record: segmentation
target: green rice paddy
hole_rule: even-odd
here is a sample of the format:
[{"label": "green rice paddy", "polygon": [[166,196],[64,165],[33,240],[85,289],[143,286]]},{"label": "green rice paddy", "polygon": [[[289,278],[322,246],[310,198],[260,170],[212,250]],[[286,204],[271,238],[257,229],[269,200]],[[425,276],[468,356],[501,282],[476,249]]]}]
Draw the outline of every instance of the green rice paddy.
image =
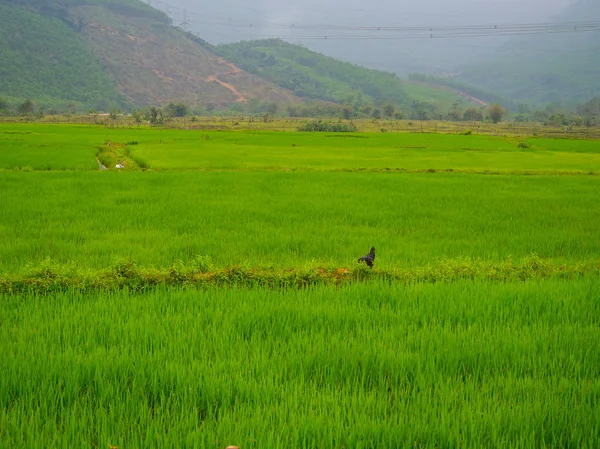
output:
[{"label": "green rice paddy", "polygon": [[[0,124],[0,447],[207,447],[212,448],[439,447],[598,447],[600,443],[600,201],[600,145],[599,141],[401,133],[315,134],[254,131],[226,132]],[[373,271],[355,262],[373,245],[378,249]],[[110,169],[100,170],[97,158]]]}]

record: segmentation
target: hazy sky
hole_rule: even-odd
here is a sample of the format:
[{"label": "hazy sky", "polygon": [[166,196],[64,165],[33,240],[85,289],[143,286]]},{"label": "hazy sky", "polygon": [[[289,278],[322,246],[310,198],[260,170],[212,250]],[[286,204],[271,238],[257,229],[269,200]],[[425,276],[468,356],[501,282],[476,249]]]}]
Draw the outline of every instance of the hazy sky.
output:
[{"label": "hazy sky", "polygon": [[[355,27],[405,27],[418,26],[432,27],[470,25],[485,25],[546,22],[562,12],[574,0],[341,0],[222,0],[200,3],[196,0],[143,0],[160,9],[167,11],[177,26],[187,18],[187,28],[213,44],[260,38],[279,37],[295,43],[299,43],[322,53],[370,67],[405,73],[436,68],[443,71],[463,62],[489,54],[506,42],[507,38],[443,39],[396,40],[398,32],[381,32],[370,30],[360,30]],[[391,35],[394,39],[380,40]],[[339,26],[352,29],[339,30]]]},{"label": "hazy sky", "polygon": [[[340,25],[363,25],[382,26],[397,25],[484,24],[496,22],[512,23],[526,21],[541,21],[546,20],[559,13],[572,1],[568,0],[393,0],[284,0],[221,0],[202,4],[194,0],[149,0],[156,6],[172,6],[172,15],[182,17],[184,8],[188,10],[189,16],[200,30],[203,25],[213,31],[223,21],[230,21],[234,24],[253,22],[253,26],[260,26],[261,22],[271,22],[277,24],[288,24],[311,25],[317,24]],[[224,41],[230,39],[226,36],[231,31],[225,26],[221,26]],[[252,35],[252,30],[245,30],[248,35]]]}]

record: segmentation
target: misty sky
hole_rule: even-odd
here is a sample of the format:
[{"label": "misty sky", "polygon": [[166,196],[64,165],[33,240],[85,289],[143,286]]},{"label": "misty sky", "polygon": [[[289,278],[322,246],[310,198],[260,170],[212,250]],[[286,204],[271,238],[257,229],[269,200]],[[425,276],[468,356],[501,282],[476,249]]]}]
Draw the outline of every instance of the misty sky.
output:
[{"label": "misty sky", "polygon": [[[420,0],[416,1],[382,0],[289,0],[284,2],[280,0],[222,0],[201,4],[194,0],[149,0],[160,8],[170,5],[173,17],[183,17],[183,9],[187,10],[190,21],[194,22],[193,26],[202,34],[202,29],[213,36],[212,41],[229,41],[247,37],[254,37],[259,34],[286,34],[280,30],[265,30],[260,28],[265,22],[281,25],[345,25],[394,26],[458,24],[462,25],[481,24],[500,22],[507,23],[543,21],[551,18],[561,12],[572,0]],[[239,28],[251,24],[257,29]]]},{"label": "misty sky", "polygon": [[[325,0],[222,0],[200,3],[195,0],[143,0],[158,8],[168,12],[177,26],[187,18],[187,28],[211,43],[215,44],[262,38],[279,37],[294,43],[298,43],[325,54],[366,66],[404,74],[414,71],[448,71],[452,65],[464,63],[489,54],[499,48],[508,38],[457,39],[417,40],[377,40],[383,36],[397,38],[398,34],[359,30],[337,30],[335,26],[364,27],[394,26],[399,27],[422,26],[429,27],[547,22],[564,10],[574,0]],[[359,37],[359,40],[335,39],[348,36]]]}]

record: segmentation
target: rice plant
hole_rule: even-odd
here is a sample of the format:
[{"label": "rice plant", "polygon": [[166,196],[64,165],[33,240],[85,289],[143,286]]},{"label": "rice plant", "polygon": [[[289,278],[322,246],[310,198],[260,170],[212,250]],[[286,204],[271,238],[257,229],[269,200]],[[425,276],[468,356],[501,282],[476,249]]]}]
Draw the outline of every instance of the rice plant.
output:
[{"label": "rice plant", "polygon": [[139,294],[120,292],[86,295],[70,292],[49,295],[0,295],[0,438],[6,447],[141,447],[224,447],[233,444],[248,448],[435,447],[597,447],[600,443],[599,375],[600,357],[596,344],[600,339],[599,278],[572,281],[550,280],[522,283],[459,282],[451,284],[390,285],[382,282],[278,291],[259,288],[192,290],[167,288]]}]

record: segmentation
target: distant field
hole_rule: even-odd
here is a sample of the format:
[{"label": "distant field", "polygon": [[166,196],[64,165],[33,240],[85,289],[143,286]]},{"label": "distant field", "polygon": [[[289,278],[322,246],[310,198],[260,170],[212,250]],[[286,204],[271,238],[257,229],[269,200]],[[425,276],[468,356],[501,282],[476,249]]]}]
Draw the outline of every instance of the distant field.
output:
[{"label": "distant field", "polygon": [[168,139],[143,143],[132,150],[132,156],[141,158],[151,167],[159,169],[191,169],[195,168],[332,170],[355,169],[406,169],[410,170],[443,169],[511,172],[536,171],[559,172],[577,171],[592,172],[600,170],[600,145],[593,141],[565,142],[561,141],[530,139],[525,141],[530,145],[530,149],[519,149],[517,140],[486,136],[434,135],[410,134],[356,134],[352,135],[329,133],[310,134],[302,133],[272,133],[245,132],[241,133],[207,133],[199,136],[195,133],[179,133]]},{"label": "distant field", "polygon": [[[600,148],[599,141],[401,133],[313,134],[265,131],[205,131],[1,124],[0,135],[0,444],[9,447],[225,447],[232,444],[245,448],[552,447],[597,448],[600,444],[599,370],[600,306]],[[356,262],[372,245],[378,249],[373,271]],[[110,169],[100,171],[97,156]]]},{"label": "distant field", "polygon": [[[2,148],[0,152],[0,169],[27,168],[36,170],[97,169],[96,154],[107,141],[119,144],[136,143],[125,148],[132,159],[125,159],[127,167],[142,165],[156,170],[326,170],[405,170],[409,171],[444,170],[474,172],[522,173],[527,172],[550,173],[595,173],[600,171],[600,148],[599,141],[531,138],[524,140],[483,135],[459,135],[395,133],[361,133],[355,134],[242,131],[235,132],[137,129],[115,129],[81,126],[33,125],[5,125],[0,125]],[[529,148],[518,148],[520,142],[526,142]]]}]

